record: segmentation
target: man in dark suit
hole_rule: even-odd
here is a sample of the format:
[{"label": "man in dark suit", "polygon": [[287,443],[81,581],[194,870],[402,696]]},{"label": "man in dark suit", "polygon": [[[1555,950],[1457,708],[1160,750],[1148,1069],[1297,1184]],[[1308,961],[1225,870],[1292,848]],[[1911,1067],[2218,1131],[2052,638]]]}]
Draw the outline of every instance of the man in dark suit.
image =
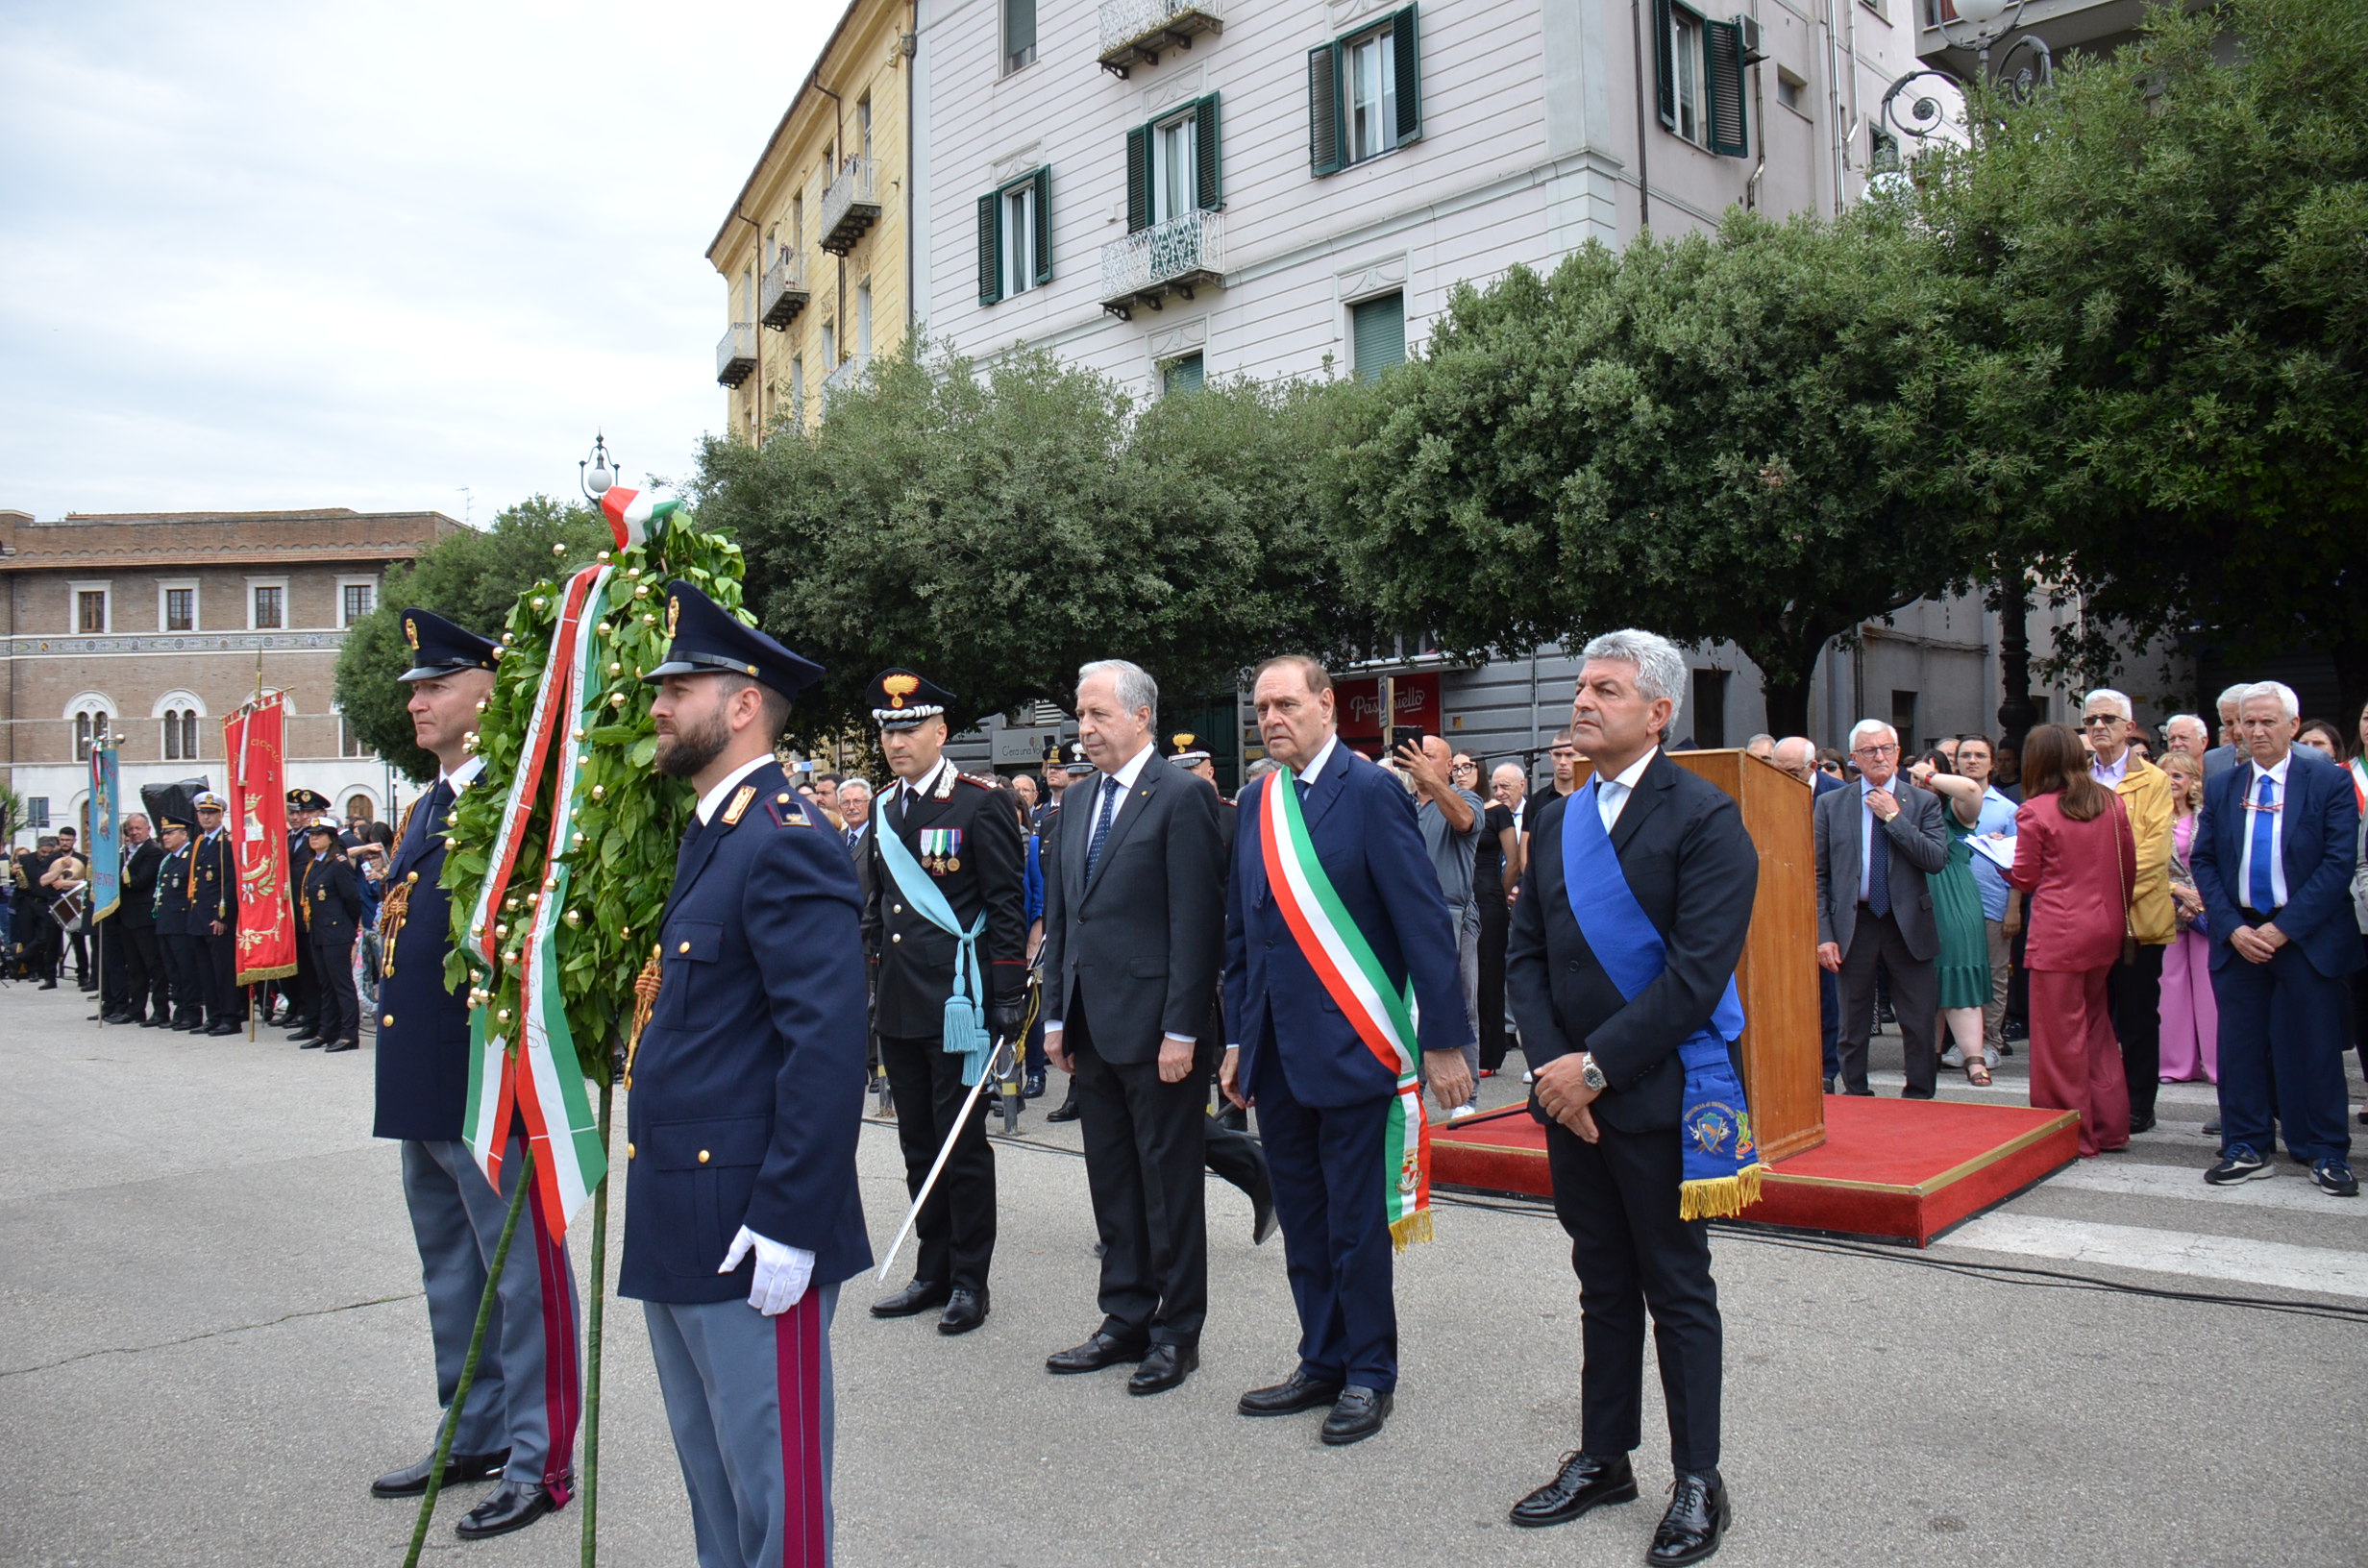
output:
[{"label": "man in dark suit", "polygon": [[1151,737],[1159,692],[1151,676],[1137,665],[1111,659],[1083,666],[1075,698],[1082,744],[1098,771],[1071,792],[1078,806],[1056,815],[1058,844],[1048,864],[1042,970],[1047,997],[1046,1050],[1052,1063],[1073,1075],[1082,1118],[1088,1177],[1102,1251],[1098,1298],[1104,1322],[1086,1342],[1047,1360],[1053,1373],[1079,1373],[1139,1360],[1128,1392],[1150,1395],[1176,1386],[1195,1370],[1208,1293],[1203,1169],[1207,1096],[1205,1072],[1217,1054],[1209,1031],[1222,946],[1222,851],[1215,791],[1158,755]]},{"label": "man in dark suit", "polygon": [[2243,688],[2236,724],[2248,759],[2206,782],[2203,821],[2191,847],[2191,868],[2208,911],[2213,990],[2219,1012],[2220,1160],[2205,1180],[2222,1186],[2270,1176],[2276,1119],[2291,1152],[2311,1165],[2316,1186],[2332,1196],[2356,1196],[2359,1187],[2350,1168],[2345,1071],[2347,976],[2360,966],[2363,952],[2349,893],[2357,864],[2358,801],[2346,771],[2293,744],[2299,722],[2294,693],[2277,682]]},{"label": "man in dark suit", "polygon": [[[1536,1075],[1532,1112],[1545,1124],[1551,1183],[1583,1292],[1582,1439],[1554,1480],[1514,1507],[1515,1525],[1553,1525],[1639,1494],[1628,1454],[1640,1444],[1645,1310],[1653,1318],[1677,1484],[1645,1560],[1669,1568],[1714,1553],[1730,1514],[1719,1466],[1722,1329],[1711,1269],[1708,1219],[1681,1219],[1686,1071],[1678,1048],[1708,1027],[1731,982],[1750,925],[1759,860],[1732,798],[1670,761],[1661,749],[1686,688],[1686,663],[1677,647],[1653,633],[1625,629],[1588,644],[1573,706],[1573,738],[1596,769],[1589,785],[1539,806],[1531,830],[1536,856],[1515,912],[1508,951],[1508,990]],[[1574,912],[1566,838],[1584,827],[1608,836],[1621,876],[1662,943],[1663,967],[1632,998],[1605,969]],[[1606,921],[1605,900],[1589,894],[1590,921]]]},{"label": "man in dark suit", "polygon": [[227,800],[208,790],[194,798],[198,833],[191,852],[194,870],[192,935],[196,940],[201,977],[206,988],[207,1035],[227,1036],[237,1034],[242,1016],[242,998],[234,978],[238,917],[238,878],[233,845],[224,822]]},{"label": "man in dark suit", "polygon": [[[1826,795],[1845,787],[1842,781],[1819,770],[1815,743],[1808,737],[1796,736],[1779,739],[1770,756],[1772,763],[1812,789],[1813,831],[1814,803]],[[1840,1008],[1837,974],[1820,967],[1821,1072],[1828,1093],[1834,1090],[1840,1073],[1838,1047]]]},{"label": "man in dark suit", "polygon": [[[480,1302],[526,1160],[522,1122],[513,1121],[495,1190],[462,1139],[470,1063],[467,992],[446,988],[452,923],[451,896],[441,885],[453,807],[484,771],[469,745],[500,654],[494,644],[425,609],[410,608],[402,619],[413,664],[403,674],[416,741],[440,766],[436,782],[406,811],[382,901],[374,1137],[400,1139],[404,1194],[421,1262],[440,1408],[448,1409],[470,1347]],[[563,1244],[544,1231],[539,1206],[529,1205],[502,1276],[470,1396],[444,1475],[446,1483],[500,1477],[500,1482],[456,1527],[464,1539],[524,1529],[569,1500],[579,1384],[574,1278]],[[377,1497],[414,1496],[427,1488],[433,1445],[428,1456],[373,1482]]]},{"label": "man in dark suit", "polygon": [[[894,1100],[909,1192],[918,1197],[941,1148],[953,1138],[951,1152],[916,1221],[917,1269],[910,1285],[872,1304],[873,1316],[901,1318],[942,1306],[939,1332],[958,1335],[979,1327],[990,1310],[988,1280],[997,1228],[994,1156],[985,1133],[986,1095],[972,1099],[964,1075],[969,1057],[944,1048],[946,1006],[957,992],[984,1008],[986,1031],[997,1040],[1020,1035],[1027,974],[1024,846],[1016,799],[998,783],[962,774],[944,756],[950,695],[913,672],[891,669],[873,680],[872,704],[886,759],[899,783],[875,802],[863,934],[873,968],[874,1020]],[[959,933],[947,931],[935,916],[945,916]]]},{"label": "man in dark suit", "polygon": [[[1414,800],[1397,779],[1339,742],[1333,682],[1319,661],[1295,654],[1267,661],[1256,674],[1252,691],[1264,747],[1280,769],[1243,794],[1227,897],[1224,1013],[1229,1038],[1220,1080],[1230,1098],[1256,1108],[1282,1225],[1289,1274],[1302,1332],[1296,1366],[1283,1383],[1243,1394],[1240,1413],[1263,1417],[1330,1407],[1320,1435],[1327,1444],[1354,1443],[1381,1430],[1393,1406],[1397,1371],[1391,1201],[1419,1198],[1419,1176],[1387,1153],[1392,1127],[1410,1137],[1401,1087],[1418,1069],[1441,1108],[1466,1104],[1472,1089],[1463,1051],[1468,1035],[1454,927],[1417,825]],[[1306,857],[1284,846],[1293,813],[1271,801],[1276,789],[1293,790],[1305,839],[1335,902],[1316,901],[1327,928],[1311,935],[1307,891],[1270,880],[1264,825],[1272,811],[1287,881]],[[1359,1003],[1368,992],[1403,996],[1410,983],[1419,1019],[1416,1040],[1399,1039],[1395,1017]],[[1357,981],[1346,978],[1337,958],[1362,951],[1376,973],[1356,957]]]},{"label": "man in dark suit", "polygon": [[1879,962],[1888,973],[1892,1005],[1905,1042],[1906,1098],[1931,1099],[1936,1093],[1938,938],[1927,878],[1945,868],[1949,847],[1940,799],[1899,777],[1899,738],[1889,724],[1864,719],[1851,732],[1852,758],[1860,770],[1859,781],[1816,799],[1813,808],[1820,966],[1839,976],[1840,1009],[1839,1070],[1846,1093],[1871,1095],[1867,1080],[1868,1042],[1873,1029],[1876,969]]},{"label": "man in dark suit", "polygon": [[659,771],[688,780],[698,795],[657,943],[661,985],[628,1070],[628,1209],[619,1292],[643,1300],[654,1361],[690,1504],[701,1565],[828,1562],[834,1415],[828,1333],[841,1285],[872,1261],[854,1167],[864,1086],[865,1005],[858,896],[852,868],[823,811],[793,789],[773,751],[795,697],[824,672],[678,580],[669,587],[669,656],[644,677],[664,687],[654,706]]},{"label": "man in dark suit", "polygon": [[157,885],[165,853],[151,835],[148,817],[136,813],[124,818],[119,906],[109,921],[111,928],[111,950],[122,953],[123,980],[117,1008],[107,1017],[109,1022],[162,1027],[170,1022],[166,975],[156,925]]},{"label": "man in dark suit", "polygon": [[185,799],[176,801],[159,813],[158,823],[164,858],[160,865],[156,907],[158,940],[168,979],[170,1006],[166,1026],[178,1032],[203,1032],[206,988],[193,931],[196,921],[192,892],[195,880],[190,828],[195,812]]}]

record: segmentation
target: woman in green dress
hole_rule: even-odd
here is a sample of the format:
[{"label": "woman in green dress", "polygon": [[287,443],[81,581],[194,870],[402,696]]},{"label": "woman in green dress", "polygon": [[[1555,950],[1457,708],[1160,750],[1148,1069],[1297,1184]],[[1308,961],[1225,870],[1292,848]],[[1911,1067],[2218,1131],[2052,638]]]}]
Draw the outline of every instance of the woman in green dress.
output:
[{"label": "woman in green dress", "polygon": [[1983,807],[1983,786],[1954,771],[1944,754],[1931,751],[1908,769],[1912,783],[1941,797],[1950,840],[1949,859],[1941,871],[1928,879],[1939,942],[1936,968],[1941,1016],[1951,1041],[1941,1064],[1962,1066],[1972,1087],[1989,1087],[1991,1076],[1984,1046],[1984,1005],[1991,995],[1986,935],[1979,889],[1971,872],[1971,840]]}]

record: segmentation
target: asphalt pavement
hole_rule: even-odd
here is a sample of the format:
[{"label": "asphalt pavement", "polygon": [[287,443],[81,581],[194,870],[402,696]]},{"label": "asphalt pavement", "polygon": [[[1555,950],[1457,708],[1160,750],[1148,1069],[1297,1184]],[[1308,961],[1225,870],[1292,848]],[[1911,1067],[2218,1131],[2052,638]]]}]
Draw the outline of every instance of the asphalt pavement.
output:
[{"label": "asphalt pavement", "polygon": [[[2295,1167],[2229,1194],[2201,1188],[2208,1086],[2172,1086],[2161,1129],[2117,1159],[2084,1163],[1921,1251],[1722,1228],[1715,1257],[1728,1335],[1725,1460],[1737,1519],[1721,1562],[1738,1564],[2275,1563],[2286,1568],[2368,1562],[2368,1504],[2356,1476],[2368,1405],[2368,1201],[2323,1198]],[[373,1050],[325,1058],[266,1028],[255,1042],[92,1024],[86,996],[0,988],[0,1562],[4,1564],[381,1566],[400,1562],[415,1508],[368,1497],[368,1479],[423,1452],[434,1422],[427,1328],[393,1146],[369,1138]],[[837,1328],[839,1561],[853,1568],[1193,1564],[1625,1564],[1640,1560],[1668,1474],[1657,1384],[1647,1370],[1642,1501],[1542,1532],[1509,1528],[1503,1510],[1578,1441],[1578,1297],[1561,1230],[1539,1205],[1448,1201],[1397,1273],[1404,1377],[1388,1431],[1351,1449],[1322,1448],[1314,1416],[1250,1422],[1232,1411],[1239,1392],[1289,1371],[1295,1333],[1279,1241],[1252,1247],[1247,1202],[1212,1181],[1212,1311],[1197,1377],[1169,1395],[1130,1399],[1121,1371],[1056,1380],[1040,1363],[1095,1328],[1093,1230],[1075,1128],[1048,1126],[1038,1104],[998,1150],[1000,1232],[989,1324],[963,1339],[865,1316],[871,1280],[850,1282]],[[619,1565],[690,1564],[691,1531],[636,1303],[611,1302],[605,1386],[601,1560]],[[494,1542],[460,1544],[449,1528],[482,1486],[456,1487],[433,1526],[429,1561],[491,1567],[577,1563],[579,1507]],[[859,1163],[876,1245],[884,1245],[903,1209],[893,1127],[868,1123]],[[1517,1057],[1488,1098],[1517,1094]],[[589,1223],[571,1241],[580,1275]]]}]

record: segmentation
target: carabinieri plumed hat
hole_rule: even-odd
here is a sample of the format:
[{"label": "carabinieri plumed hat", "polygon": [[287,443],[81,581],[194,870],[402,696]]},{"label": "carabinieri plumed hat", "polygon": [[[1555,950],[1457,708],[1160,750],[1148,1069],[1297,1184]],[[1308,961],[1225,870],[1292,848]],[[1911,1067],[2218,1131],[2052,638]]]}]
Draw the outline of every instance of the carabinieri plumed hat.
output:
[{"label": "carabinieri plumed hat", "polygon": [[1212,753],[1207,744],[1192,731],[1172,733],[1163,748],[1163,755],[1172,761],[1189,764],[1210,760]]},{"label": "carabinieri plumed hat", "polygon": [[680,579],[668,584],[666,628],[670,641],[666,660],[642,676],[646,682],[657,682],[668,676],[708,674],[734,674],[748,676],[792,699],[825,674],[825,668],[799,655],[769,635],[744,624],[692,583]]},{"label": "carabinieri plumed hat", "polygon": [[901,669],[891,669],[876,674],[870,687],[870,700],[873,718],[884,731],[913,728],[928,718],[945,718],[953,696],[916,673]]},{"label": "carabinieri plumed hat", "polygon": [[397,678],[407,682],[434,678],[469,669],[495,670],[500,655],[497,645],[425,608],[411,607],[402,612],[405,639],[411,651],[412,666]]}]

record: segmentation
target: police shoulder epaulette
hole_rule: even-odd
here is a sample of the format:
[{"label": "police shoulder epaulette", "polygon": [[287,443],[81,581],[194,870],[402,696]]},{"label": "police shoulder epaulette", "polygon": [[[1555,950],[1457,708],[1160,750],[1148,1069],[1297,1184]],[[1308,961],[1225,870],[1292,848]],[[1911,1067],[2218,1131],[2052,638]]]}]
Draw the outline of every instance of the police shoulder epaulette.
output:
[{"label": "police shoulder epaulette", "polygon": [[743,785],[735,794],[721,815],[723,823],[728,826],[737,825],[748,806],[755,797],[758,792],[754,785]]},{"label": "police shoulder epaulette", "polygon": [[798,796],[790,792],[777,792],[767,802],[767,809],[777,827],[798,826],[810,828],[815,825],[807,815],[805,806]]},{"label": "police shoulder epaulette", "polygon": [[1003,786],[1003,780],[998,777],[992,777],[958,773],[953,775],[962,782],[980,789],[993,790]]}]

